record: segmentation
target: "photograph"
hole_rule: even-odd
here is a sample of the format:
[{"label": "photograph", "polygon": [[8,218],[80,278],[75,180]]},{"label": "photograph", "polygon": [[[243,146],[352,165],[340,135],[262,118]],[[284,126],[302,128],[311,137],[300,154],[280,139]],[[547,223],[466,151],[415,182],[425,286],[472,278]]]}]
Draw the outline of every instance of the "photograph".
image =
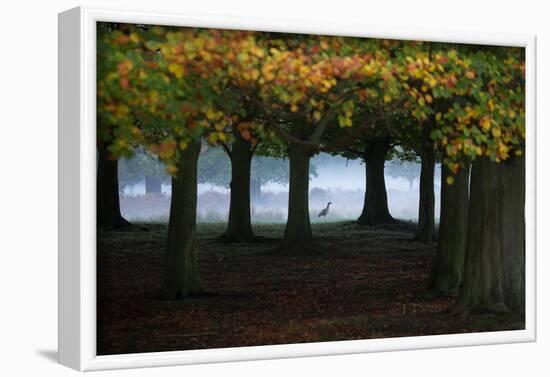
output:
[{"label": "photograph", "polygon": [[526,329],[526,140],[526,89],[526,47],[180,26],[100,21],[95,24],[95,102],[96,168],[95,175],[96,340],[98,356],[142,353],[510,331]]}]

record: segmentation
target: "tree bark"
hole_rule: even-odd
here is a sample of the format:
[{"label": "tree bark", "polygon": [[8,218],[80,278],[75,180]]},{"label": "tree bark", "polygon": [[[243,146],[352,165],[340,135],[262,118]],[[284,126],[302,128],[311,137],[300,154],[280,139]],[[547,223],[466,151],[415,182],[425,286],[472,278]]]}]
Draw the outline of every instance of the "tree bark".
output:
[{"label": "tree bark", "polygon": [[423,143],[421,157],[421,169],[419,191],[420,190],[418,224],[415,240],[423,242],[432,242],[435,238],[434,215],[435,200],[434,187],[435,159],[435,152],[430,137],[431,127],[425,126],[423,130]]},{"label": "tree bark", "polygon": [[251,162],[253,155],[250,142],[244,139],[237,133],[230,153],[231,169],[230,198],[230,206],[228,223],[226,231],[223,237],[226,242],[245,242],[254,240],[255,236],[251,224],[250,187]]},{"label": "tree bark", "polygon": [[97,202],[96,206],[97,214],[97,228],[102,229],[123,229],[131,224],[122,217],[120,209],[119,187],[118,180],[118,159],[114,158],[110,153],[107,146],[101,146],[98,151],[97,178]]},{"label": "tree bark", "polygon": [[310,147],[292,142],[289,147],[290,178],[289,183],[289,192],[288,215],[285,232],[280,249],[310,248],[313,241],[309,212],[309,167],[311,154]]},{"label": "tree bark", "polygon": [[359,225],[371,225],[386,224],[395,222],[394,218],[389,213],[386,187],[385,183],[384,168],[386,158],[389,147],[389,139],[378,139],[370,143],[365,147],[364,158],[366,173],[366,187],[363,210],[357,221]]},{"label": "tree bark", "polygon": [[167,299],[180,299],[199,294],[203,292],[203,288],[197,268],[196,255],[197,244],[196,235],[197,185],[197,163],[201,146],[200,142],[192,142],[185,150],[181,152],[178,165],[178,176],[172,179],[172,192],[167,241],[167,249],[165,255],[163,290],[163,297]]},{"label": "tree bark", "polygon": [[146,193],[161,193],[161,184],[160,180],[155,177],[150,176],[146,175],[145,178],[145,189]]},{"label": "tree bark", "polygon": [[479,158],[472,163],[468,232],[466,251],[464,280],[457,304],[457,311],[468,312],[472,310],[506,311],[525,312],[525,223],[524,216],[525,194],[525,161],[523,157],[516,157],[498,164],[492,162],[487,158]]},{"label": "tree bark", "polygon": [[[441,186],[441,211],[439,229],[438,248],[428,283],[428,288],[433,291],[448,294],[457,294],[463,279],[464,265],[464,260],[466,249],[468,221],[469,189],[469,176],[470,168],[469,164],[454,175],[446,165],[442,163]],[[448,176],[452,176],[455,180],[450,186],[446,181]]]}]

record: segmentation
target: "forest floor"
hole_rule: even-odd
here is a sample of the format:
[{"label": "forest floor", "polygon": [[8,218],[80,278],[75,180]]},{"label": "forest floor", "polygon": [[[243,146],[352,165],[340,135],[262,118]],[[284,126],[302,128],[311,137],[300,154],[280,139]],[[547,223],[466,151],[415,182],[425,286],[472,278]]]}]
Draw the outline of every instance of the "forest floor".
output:
[{"label": "forest floor", "polygon": [[198,224],[199,246],[198,265],[205,288],[216,295],[179,301],[166,301],[159,298],[167,226],[162,224],[145,224],[149,231],[99,232],[98,237],[98,354],[114,354],[329,341],[523,329],[524,318],[512,315],[474,314],[464,318],[447,314],[455,300],[451,297],[427,294],[422,286],[427,278],[436,246],[412,241],[414,226],[409,223],[384,227],[363,227],[350,222],[313,224],[313,232],[325,251],[317,255],[279,255],[270,253],[276,246],[284,231],[284,224],[255,226],[255,232],[267,240],[254,244],[222,244],[217,239],[224,230],[224,224]]}]

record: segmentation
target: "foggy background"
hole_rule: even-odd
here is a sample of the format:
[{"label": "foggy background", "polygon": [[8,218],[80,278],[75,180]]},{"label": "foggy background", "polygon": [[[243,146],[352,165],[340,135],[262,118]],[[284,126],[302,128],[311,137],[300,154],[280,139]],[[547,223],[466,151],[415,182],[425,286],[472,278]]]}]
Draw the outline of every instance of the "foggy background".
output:
[{"label": "foggy background", "polygon": [[[348,160],[342,157],[322,153],[312,158],[311,164],[309,204],[311,221],[316,222],[355,220],[362,212],[365,189],[365,165],[359,160]],[[120,160],[119,173],[121,209],[124,217],[131,221],[156,222],[168,222],[170,199],[170,177],[165,174],[163,165],[154,158],[148,157],[145,164],[135,162],[144,156],[137,155],[130,160]],[[261,175],[271,171],[276,171],[275,177],[264,177],[260,192],[252,188],[251,207],[252,221],[256,223],[286,223],[288,200],[288,159],[278,159],[254,156],[251,181],[259,181]],[[229,209],[229,201],[230,161],[220,148],[211,148],[210,152],[202,153],[199,158],[198,222],[227,222]],[[418,212],[420,164],[416,162],[401,162],[393,160],[385,163],[385,176],[390,214],[397,219],[417,221]],[[435,211],[436,223],[439,219],[440,185],[440,165],[437,163],[435,177]],[[160,192],[146,192],[145,175],[155,175],[160,182]],[[333,203],[326,218],[319,219],[317,215],[329,201]]]}]

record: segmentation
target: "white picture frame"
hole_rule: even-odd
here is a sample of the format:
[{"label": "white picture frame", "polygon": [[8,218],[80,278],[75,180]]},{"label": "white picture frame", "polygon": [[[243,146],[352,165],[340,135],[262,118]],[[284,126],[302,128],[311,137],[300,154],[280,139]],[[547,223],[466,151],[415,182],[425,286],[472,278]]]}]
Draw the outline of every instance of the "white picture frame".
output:
[{"label": "white picture frame", "polygon": [[[282,358],[463,346],[536,341],[535,273],[536,269],[536,194],[535,190],[536,86],[536,37],[527,35],[485,34],[436,30],[387,28],[337,22],[320,25],[312,21],[241,17],[209,14],[167,14],[114,9],[78,7],[59,14],[59,280],[59,363],[81,371]],[[334,35],[496,45],[524,47],[526,52],[526,308],[525,330],[346,341],[147,353],[101,356],[96,355],[96,232],[95,216],[96,128],[96,71],[96,24],[100,21],[236,29],[262,31],[272,31]]]}]

